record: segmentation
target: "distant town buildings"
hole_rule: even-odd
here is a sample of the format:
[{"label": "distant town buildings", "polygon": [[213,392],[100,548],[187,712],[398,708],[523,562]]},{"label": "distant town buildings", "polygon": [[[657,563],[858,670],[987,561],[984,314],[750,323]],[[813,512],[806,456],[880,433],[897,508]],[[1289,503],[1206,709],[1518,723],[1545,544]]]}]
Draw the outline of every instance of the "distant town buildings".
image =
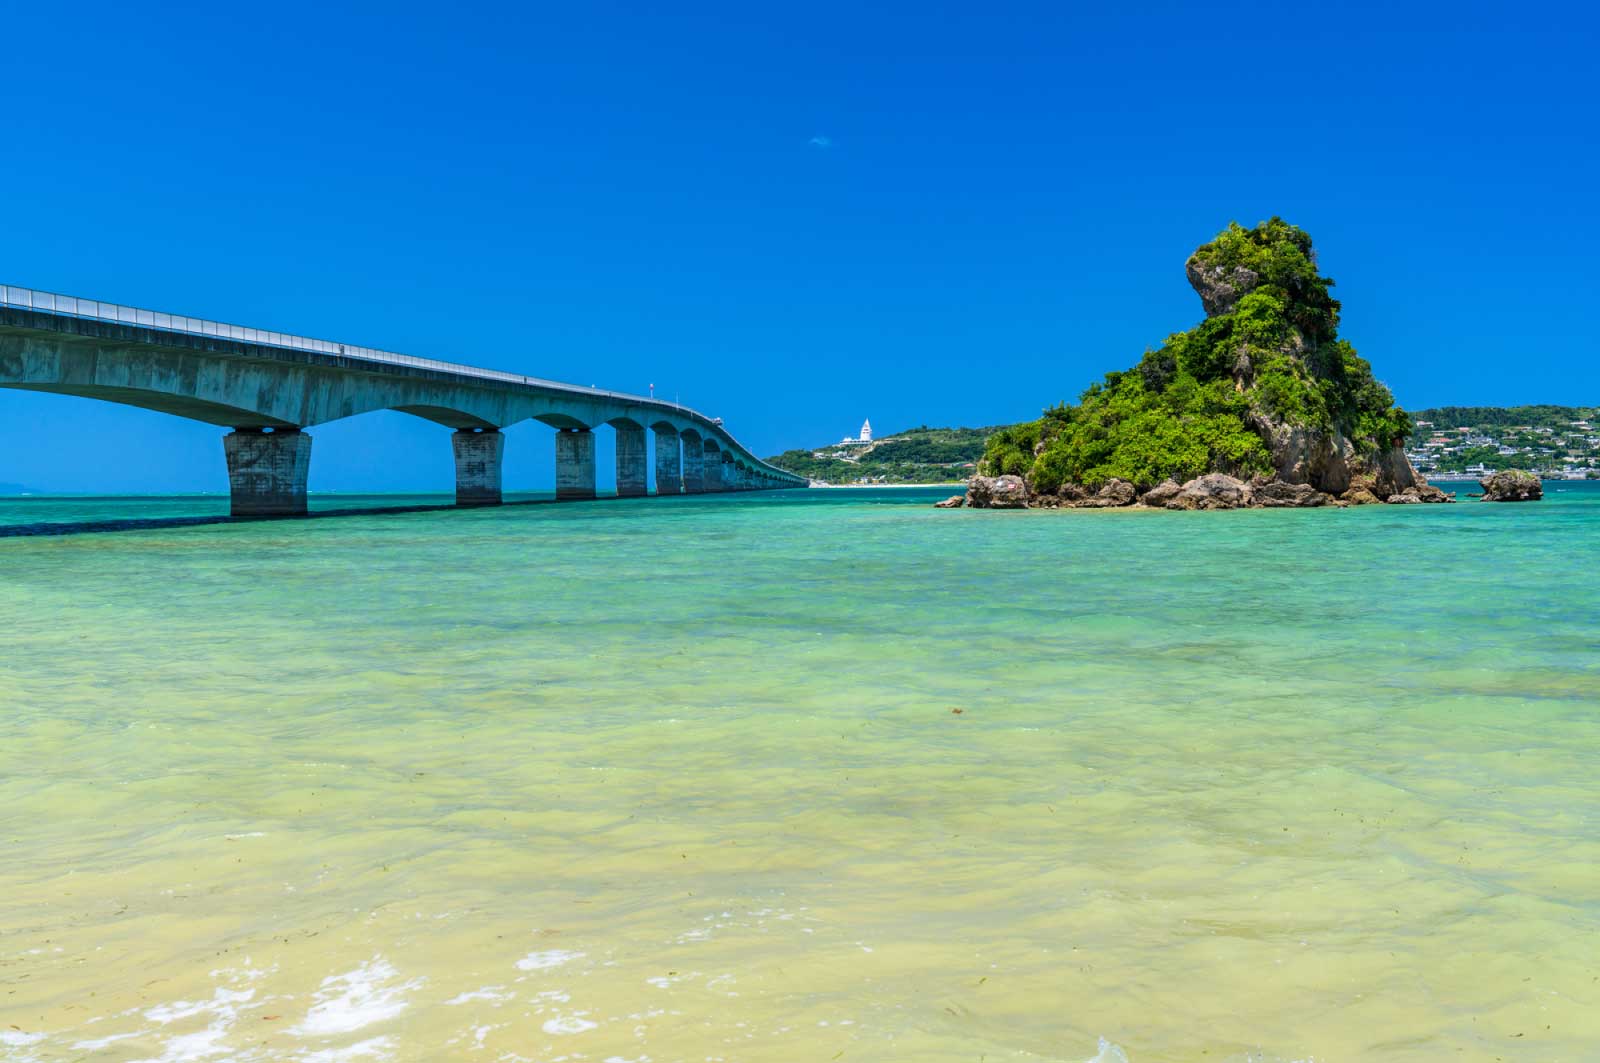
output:
[{"label": "distant town buildings", "polygon": [[1480,425],[1476,427],[1441,428],[1431,421],[1415,421],[1416,431],[1405,450],[1414,467],[1425,476],[1461,475],[1478,478],[1500,469],[1518,468],[1534,472],[1548,479],[1600,479],[1600,435],[1589,419],[1577,419],[1555,424]]}]

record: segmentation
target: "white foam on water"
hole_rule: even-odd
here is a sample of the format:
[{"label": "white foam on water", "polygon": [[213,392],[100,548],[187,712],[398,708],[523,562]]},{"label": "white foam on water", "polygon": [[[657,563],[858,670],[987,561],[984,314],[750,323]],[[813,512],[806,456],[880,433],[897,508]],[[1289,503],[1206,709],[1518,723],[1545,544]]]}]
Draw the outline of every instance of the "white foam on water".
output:
[{"label": "white foam on water", "polygon": [[229,1049],[224,1043],[232,1024],[232,1019],[218,1019],[204,1029],[197,1032],[175,1036],[165,1042],[161,1056],[140,1060],[135,1063],[191,1063],[227,1053]]},{"label": "white foam on water", "polygon": [[200,1014],[213,1013],[231,1018],[236,1015],[237,1005],[250,1001],[255,995],[254,989],[240,990],[230,990],[218,987],[210,1000],[196,1002],[180,1001],[155,1007],[144,1012],[145,1018],[163,1025]]},{"label": "white foam on water", "polygon": [[386,1060],[393,1058],[393,1040],[387,1036],[368,1039],[349,1046],[315,1051],[299,1057],[300,1063],[346,1063],[353,1060],[372,1059]]},{"label": "white foam on water", "polygon": [[0,1030],[0,1045],[19,1048],[25,1047],[43,1040],[45,1035],[41,1033],[32,1034],[13,1030]]},{"label": "white foam on water", "polygon": [[557,1035],[568,1035],[580,1033],[597,1028],[597,1023],[585,1018],[588,1012],[581,1012],[568,1016],[559,1016],[545,1021],[542,1026],[545,1033]]},{"label": "white foam on water", "polygon": [[1122,1048],[1103,1037],[1098,1039],[1098,1053],[1085,1063],[1130,1063],[1129,1058]]},{"label": "white foam on water", "polygon": [[[163,1026],[198,1017],[208,1017],[209,1021],[203,1029],[173,1035],[162,1044],[160,1056],[143,1058],[136,1063],[192,1063],[228,1053],[227,1038],[238,1018],[240,1009],[254,1000],[256,993],[254,989],[230,989],[218,987],[208,1001],[178,1001],[149,1008],[142,1013],[144,1018]],[[140,1035],[136,1032],[113,1035],[79,1043],[73,1047],[92,1050]],[[246,972],[238,980],[247,980],[253,972]]]},{"label": "white foam on water", "polygon": [[[536,1004],[545,1002],[568,1003],[571,999],[570,994],[561,990],[548,990],[536,994],[530,999]],[[536,1006],[535,1013],[543,1013],[544,1008]]]},{"label": "white foam on water", "polygon": [[101,1038],[81,1041],[74,1043],[72,1047],[79,1050],[94,1051],[118,1042],[139,1036],[139,1032],[131,1032],[113,1035]]},{"label": "white foam on water", "polygon": [[474,1001],[487,1001],[497,1006],[514,998],[515,994],[505,990],[504,986],[486,986],[477,990],[465,992],[445,1002],[446,1006],[453,1006],[465,1004]]},{"label": "white foam on water", "polygon": [[404,995],[424,985],[426,980],[418,978],[400,982],[395,968],[379,955],[350,972],[325,978],[314,996],[315,1002],[301,1023],[288,1032],[301,1036],[325,1036],[349,1033],[397,1017],[408,1005]]},{"label": "white foam on water", "polygon": [[529,971],[554,968],[583,957],[584,953],[575,951],[559,950],[548,950],[532,952],[515,964],[519,970]]}]

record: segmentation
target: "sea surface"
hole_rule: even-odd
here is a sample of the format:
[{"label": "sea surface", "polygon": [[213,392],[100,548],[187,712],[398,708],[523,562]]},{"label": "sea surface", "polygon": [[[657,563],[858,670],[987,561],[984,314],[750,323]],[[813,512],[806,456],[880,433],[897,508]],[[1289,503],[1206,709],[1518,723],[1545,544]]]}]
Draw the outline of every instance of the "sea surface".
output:
[{"label": "sea surface", "polygon": [[[844,490],[621,501],[0,538],[0,1060],[35,1061],[901,1061],[1592,1061],[1600,1058],[1600,488],[1554,483],[1543,503],[1215,513],[933,510],[942,490]],[[212,500],[0,500],[0,526],[217,512]]]}]

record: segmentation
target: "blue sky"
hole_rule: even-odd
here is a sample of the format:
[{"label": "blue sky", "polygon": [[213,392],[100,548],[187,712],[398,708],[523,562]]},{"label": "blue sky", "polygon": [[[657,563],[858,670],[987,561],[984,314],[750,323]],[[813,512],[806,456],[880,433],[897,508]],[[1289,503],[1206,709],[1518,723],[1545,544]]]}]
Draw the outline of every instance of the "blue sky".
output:
[{"label": "blue sky", "polygon": [[[558,5],[116,5],[85,2],[64,10],[20,4],[7,12],[0,281],[623,389],[664,393],[718,416],[760,454],[837,438],[869,416],[880,431],[922,423],[978,425],[1028,419],[1202,316],[1181,268],[1188,253],[1226,223],[1281,215],[1311,232],[1345,307],[1343,331],[1406,405],[1600,401],[1593,260],[1599,243],[1594,15],[1577,5],[881,4]],[[225,488],[218,429],[141,411],[0,389],[0,480],[75,492]],[[444,429],[388,412],[316,428],[313,489],[449,489],[452,468]],[[548,487],[553,467],[545,429],[534,424],[509,436],[507,486]]]}]

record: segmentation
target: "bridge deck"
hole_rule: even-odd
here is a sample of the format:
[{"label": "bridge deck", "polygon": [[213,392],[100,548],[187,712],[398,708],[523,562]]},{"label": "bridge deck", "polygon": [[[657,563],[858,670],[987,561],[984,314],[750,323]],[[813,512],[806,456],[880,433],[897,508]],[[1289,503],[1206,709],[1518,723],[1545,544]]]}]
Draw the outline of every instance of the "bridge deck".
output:
[{"label": "bridge deck", "polygon": [[[400,379],[420,377],[469,388],[564,399],[656,414],[676,425],[693,427],[774,480],[800,487],[805,480],[766,464],[736,440],[724,426],[696,410],[654,398],[332,341],[0,284],[0,328],[44,332],[108,344],[190,349],[227,357],[315,366],[329,370]],[[120,401],[108,387],[81,392]],[[151,406],[183,415],[178,406]],[[410,410],[426,417],[431,414],[419,408]],[[31,386],[19,380],[10,386]]]}]

